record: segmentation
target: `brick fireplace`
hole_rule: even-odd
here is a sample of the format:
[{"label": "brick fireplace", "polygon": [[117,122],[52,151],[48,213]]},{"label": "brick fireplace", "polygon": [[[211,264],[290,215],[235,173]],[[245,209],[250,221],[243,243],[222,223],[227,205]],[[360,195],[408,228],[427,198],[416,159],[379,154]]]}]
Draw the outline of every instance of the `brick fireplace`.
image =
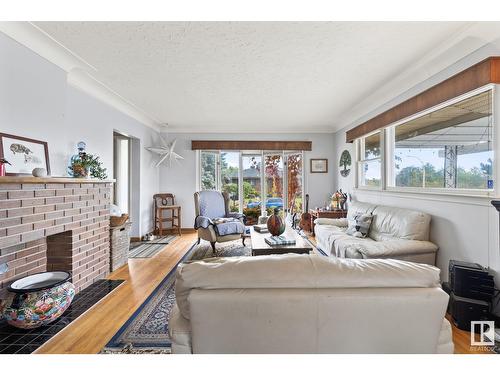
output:
[{"label": "brick fireplace", "polygon": [[109,208],[112,181],[108,181],[62,178],[0,177],[0,299],[4,296],[8,284],[14,280],[34,273],[55,270],[71,271],[73,282],[78,292],[109,274]]}]

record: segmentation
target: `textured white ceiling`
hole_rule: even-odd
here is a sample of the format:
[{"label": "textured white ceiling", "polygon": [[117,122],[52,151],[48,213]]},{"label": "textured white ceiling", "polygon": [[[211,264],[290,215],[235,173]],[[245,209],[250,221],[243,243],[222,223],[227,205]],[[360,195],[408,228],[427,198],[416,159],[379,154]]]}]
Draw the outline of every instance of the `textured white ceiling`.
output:
[{"label": "textured white ceiling", "polygon": [[364,22],[79,22],[37,22],[37,26],[98,70],[92,75],[155,119],[169,124],[173,131],[262,131],[266,132],[331,131],[340,128],[339,118],[345,118],[350,109],[424,55],[434,49],[463,28],[465,23]]}]

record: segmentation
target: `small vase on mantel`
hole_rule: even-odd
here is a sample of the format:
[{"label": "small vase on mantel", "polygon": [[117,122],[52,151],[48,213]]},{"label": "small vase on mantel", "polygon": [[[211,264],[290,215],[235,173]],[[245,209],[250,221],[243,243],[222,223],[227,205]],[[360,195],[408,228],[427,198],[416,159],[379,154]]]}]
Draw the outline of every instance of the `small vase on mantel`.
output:
[{"label": "small vase on mantel", "polygon": [[279,214],[279,208],[275,208],[273,214],[268,218],[267,222],[267,226],[269,233],[273,236],[278,236],[282,234],[285,230],[285,223],[283,219]]},{"label": "small vase on mantel", "polygon": [[86,146],[86,142],[80,141],[77,145],[78,153],[73,155],[70,160],[68,168],[68,173],[71,177],[80,178],[89,178],[89,168],[84,165],[83,161],[86,154],[85,150]]}]

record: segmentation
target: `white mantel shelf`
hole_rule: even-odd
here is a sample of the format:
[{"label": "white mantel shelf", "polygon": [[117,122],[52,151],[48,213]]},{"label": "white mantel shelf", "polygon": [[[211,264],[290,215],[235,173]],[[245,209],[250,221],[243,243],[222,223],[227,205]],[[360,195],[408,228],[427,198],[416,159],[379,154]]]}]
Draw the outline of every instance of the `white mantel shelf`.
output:
[{"label": "white mantel shelf", "polygon": [[93,183],[91,184],[100,183],[113,183],[116,181],[113,179],[108,179],[104,180],[83,178],[59,177],[44,177],[22,176],[0,176],[0,184],[10,184],[8,183],[17,184],[42,184],[57,183],[66,184],[73,183],[80,184]]}]

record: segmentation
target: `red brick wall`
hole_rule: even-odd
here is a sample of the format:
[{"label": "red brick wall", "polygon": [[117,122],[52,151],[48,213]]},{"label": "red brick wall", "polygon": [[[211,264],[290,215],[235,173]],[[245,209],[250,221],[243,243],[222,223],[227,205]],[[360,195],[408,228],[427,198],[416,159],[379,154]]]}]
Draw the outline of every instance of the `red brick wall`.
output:
[{"label": "red brick wall", "polygon": [[0,299],[8,284],[14,280],[27,275],[48,270],[66,270],[72,272],[74,283],[78,292],[109,273],[109,211],[111,183],[71,183],[22,184],[0,183],[0,264],[7,263],[9,270],[0,276]]}]

